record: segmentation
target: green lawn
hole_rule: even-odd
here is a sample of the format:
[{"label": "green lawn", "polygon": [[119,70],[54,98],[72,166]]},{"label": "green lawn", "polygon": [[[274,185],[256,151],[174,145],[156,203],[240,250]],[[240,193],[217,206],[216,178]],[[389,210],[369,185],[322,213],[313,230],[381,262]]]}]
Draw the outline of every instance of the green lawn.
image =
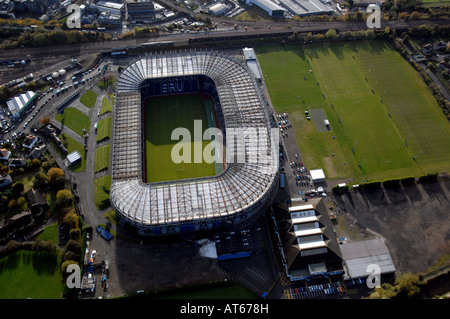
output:
[{"label": "green lawn", "polygon": [[89,133],[90,125],[90,121],[88,116],[82,112],[75,108],[71,107],[65,109],[63,114],[58,113],[55,117],[55,119],[75,132],[81,136],[83,136],[82,130],[85,129]]},{"label": "green lawn", "polygon": [[98,210],[101,210],[105,208],[110,206],[109,199],[109,194],[111,182],[111,176],[107,175],[105,176],[104,176],[94,180],[94,194],[95,204]]},{"label": "green lawn", "polygon": [[[324,168],[328,179],[353,178],[357,181],[422,174],[426,172],[447,171],[450,166],[450,126],[434,98],[420,76],[386,41],[359,41],[353,42],[319,43],[300,46],[288,46],[283,48],[269,47],[258,50],[258,56],[269,92],[276,111],[289,113],[305,163],[310,168]],[[331,125],[332,132],[317,133],[313,121],[306,121],[304,111],[323,108]],[[408,139],[408,148],[404,143]],[[355,145],[355,154],[351,151]]]},{"label": "green lawn", "polygon": [[[211,141],[197,141],[191,142],[194,138],[194,120],[202,120],[202,126],[201,135],[208,127],[208,123],[206,113],[205,102],[201,95],[185,95],[181,96],[177,96],[153,98],[147,100],[145,106],[145,128],[146,150],[146,160],[147,182],[154,182],[185,179],[215,175],[215,168],[214,163],[208,164],[202,159],[202,163],[194,163],[194,149],[199,148],[203,149]],[[191,150],[191,158],[190,163],[186,163],[182,162],[178,164],[173,161],[171,155],[172,149],[176,144],[181,145],[182,144],[187,147],[182,150]],[[177,140],[171,140],[172,131],[177,128],[185,128],[189,130],[192,139],[185,142],[180,141],[181,137],[177,136]]]},{"label": "green lawn", "polygon": [[110,155],[110,145],[108,144],[95,150],[94,167],[94,172],[96,173],[102,170],[107,169],[108,169],[109,165]]},{"label": "green lawn", "polygon": [[56,244],[58,244],[58,223],[55,223],[45,227],[44,230],[35,238],[40,239],[46,241],[50,241]]},{"label": "green lawn", "polygon": [[104,97],[102,101],[102,106],[99,115],[101,115],[105,114],[109,112],[112,112],[112,108],[111,104],[108,99],[107,97]]},{"label": "green lawn", "polygon": [[36,252],[20,250],[8,256],[0,259],[0,299],[22,299],[26,298],[41,299],[59,299],[62,297],[63,287],[62,276],[60,270],[60,258],[57,253],[50,256],[44,256]]},{"label": "green lawn", "polygon": [[80,97],[80,102],[86,106],[87,107],[91,108],[95,106],[97,95],[94,91],[90,90],[89,90]]},{"label": "green lawn", "polygon": [[107,118],[100,120],[97,125],[97,136],[96,141],[98,142],[104,140],[109,139],[111,135],[111,131],[112,119],[111,117],[107,117]]},{"label": "green lawn", "polygon": [[69,167],[72,171],[76,172],[80,172],[85,170],[86,166],[87,153],[85,150],[84,146],[65,133],[64,133],[60,135],[60,138],[63,144],[67,149],[70,154],[74,151],[78,151],[78,152],[81,156],[81,161],[78,162],[74,164]]}]

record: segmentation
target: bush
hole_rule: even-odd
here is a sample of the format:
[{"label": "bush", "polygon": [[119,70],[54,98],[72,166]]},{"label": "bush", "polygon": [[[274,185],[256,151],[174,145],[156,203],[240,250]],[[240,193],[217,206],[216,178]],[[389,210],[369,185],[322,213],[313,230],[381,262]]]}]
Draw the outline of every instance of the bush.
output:
[{"label": "bush", "polygon": [[61,207],[67,207],[72,205],[73,201],[73,195],[71,191],[70,190],[62,189],[64,190],[59,190],[56,195],[56,204]]},{"label": "bush", "polygon": [[419,177],[419,182],[422,183],[431,183],[436,181],[438,176],[438,173],[430,173]]},{"label": "bush", "polygon": [[417,178],[413,177],[403,177],[405,178],[401,178],[401,182],[403,186],[413,185],[415,183],[415,179]]},{"label": "bush", "polygon": [[360,184],[361,189],[365,191],[367,191],[379,189],[381,188],[381,181],[371,181],[373,182],[368,182]]},{"label": "bush", "polygon": [[350,186],[346,185],[342,187],[338,186],[340,185],[335,185],[332,189],[333,193],[336,194],[343,194],[348,192],[349,191],[349,187]]},{"label": "bush", "polygon": [[400,187],[400,179],[390,179],[392,180],[387,180],[383,181],[383,187],[387,189],[396,189]]}]

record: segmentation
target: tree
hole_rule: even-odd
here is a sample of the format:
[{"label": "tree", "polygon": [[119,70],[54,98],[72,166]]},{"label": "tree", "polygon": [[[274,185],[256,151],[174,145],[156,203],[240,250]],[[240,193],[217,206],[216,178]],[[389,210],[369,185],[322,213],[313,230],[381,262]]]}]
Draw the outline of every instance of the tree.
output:
[{"label": "tree", "polygon": [[332,29],[329,29],[326,33],[325,35],[326,39],[331,40],[331,41],[335,39],[337,35],[337,34],[336,30]]},{"label": "tree", "polygon": [[50,120],[48,116],[45,116],[41,118],[40,121],[43,125],[48,125],[50,122]]},{"label": "tree", "polygon": [[58,191],[56,197],[56,204],[61,207],[66,207],[70,206],[73,202],[73,195],[71,191],[69,190],[64,189]]},{"label": "tree", "polygon": [[62,187],[64,185],[65,179],[64,175],[65,175],[64,171],[62,169],[55,167],[52,168],[51,167],[47,173],[49,184],[58,188]]},{"label": "tree", "polygon": [[410,273],[404,273],[397,276],[393,285],[386,283],[382,284],[381,287],[375,288],[375,290],[369,297],[369,299],[388,299],[404,297],[411,298],[421,290],[417,285],[419,281],[419,277],[417,275]]},{"label": "tree", "polygon": [[76,214],[74,209],[71,210],[71,211],[66,214],[64,218],[64,223],[65,221],[69,225],[72,230],[75,229],[79,229],[79,220],[77,214]]},{"label": "tree", "polygon": [[24,184],[20,182],[17,182],[13,185],[12,190],[13,194],[16,196],[20,195],[24,190]]},{"label": "tree", "polygon": [[49,181],[47,175],[43,174],[45,173],[39,172],[41,173],[38,173],[34,176],[32,181],[34,189],[35,188],[45,188],[48,184]]},{"label": "tree", "polygon": [[375,288],[375,290],[369,297],[369,299],[389,299],[393,298],[397,296],[397,293],[395,287],[390,284],[386,283],[382,283],[381,287]]},{"label": "tree", "polygon": [[405,295],[409,298],[413,297],[416,294],[420,291],[420,288],[416,285],[419,281],[419,276],[416,275],[412,273],[405,273],[398,276],[397,277],[395,281],[396,286],[398,293],[398,294]]}]

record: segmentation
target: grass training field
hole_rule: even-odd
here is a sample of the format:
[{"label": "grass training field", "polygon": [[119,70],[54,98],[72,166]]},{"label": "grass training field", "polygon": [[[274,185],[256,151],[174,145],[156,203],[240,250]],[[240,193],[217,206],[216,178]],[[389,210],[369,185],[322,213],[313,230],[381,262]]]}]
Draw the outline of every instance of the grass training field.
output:
[{"label": "grass training field", "polygon": [[[328,179],[353,178],[355,182],[370,180],[409,176],[416,176],[429,172],[442,172],[450,169],[450,125],[442,112],[430,91],[420,76],[406,60],[385,41],[359,41],[355,42],[337,42],[262,48],[257,50],[259,60],[272,102],[277,112],[287,112],[293,124],[297,140],[306,164],[310,169],[323,168]],[[331,131],[318,133],[313,122],[306,120],[304,111],[323,108],[330,123]]]},{"label": "grass training field", "polygon": [[95,204],[98,210],[101,210],[105,208],[110,206],[109,198],[109,194],[111,182],[111,177],[110,175],[106,175],[104,176],[94,180],[94,194]]},{"label": "grass training field", "polygon": [[109,165],[110,157],[110,145],[108,144],[106,145],[96,149],[95,151],[94,162],[94,172],[96,173],[102,170],[108,169]]},{"label": "grass training field", "polygon": [[83,136],[82,130],[85,129],[89,133],[90,125],[90,121],[88,116],[82,112],[77,109],[72,107],[67,107],[69,108],[64,109],[64,114],[58,113],[55,117],[55,119],[75,132],[81,136]]},{"label": "grass training field", "polygon": [[[194,120],[202,120],[202,126],[201,135],[208,127],[208,122],[206,114],[205,102],[200,94],[193,94],[192,95],[174,96],[150,98],[145,102],[145,127],[147,182],[155,182],[185,179],[215,175],[215,168],[214,163],[209,164],[202,160],[202,163],[194,163],[194,150],[195,144],[203,149],[211,141],[193,141],[194,137]],[[171,158],[172,148],[179,143],[183,143],[184,149],[191,149],[191,163],[175,163]],[[177,136],[178,140],[171,140],[172,131],[177,128],[185,128],[189,130],[192,140],[180,142],[182,138]]]},{"label": "grass training field", "polygon": [[109,139],[111,135],[111,131],[112,119],[111,117],[107,117],[107,118],[100,120],[97,124],[97,136],[96,141],[98,142],[104,140]]},{"label": "grass training field", "polygon": [[57,251],[55,254],[48,256],[36,252],[24,250],[20,250],[1,259],[0,260],[0,299],[23,299],[27,298],[40,299],[61,299],[63,290],[63,283],[60,268],[60,258]]},{"label": "grass training field", "polygon": [[105,114],[109,112],[112,112],[112,108],[111,104],[108,99],[107,97],[104,97],[102,101],[102,105],[101,109],[99,113],[99,115],[101,115]]}]

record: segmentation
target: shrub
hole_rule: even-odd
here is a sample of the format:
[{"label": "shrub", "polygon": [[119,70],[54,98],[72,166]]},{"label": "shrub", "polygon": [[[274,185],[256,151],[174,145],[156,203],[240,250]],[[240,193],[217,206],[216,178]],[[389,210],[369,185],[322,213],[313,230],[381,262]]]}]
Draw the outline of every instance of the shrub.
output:
[{"label": "shrub", "polygon": [[436,181],[438,176],[438,173],[430,173],[419,177],[419,182],[422,183],[431,183]]},{"label": "shrub", "polygon": [[350,186],[346,185],[342,187],[338,186],[340,185],[335,185],[332,189],[333,193],[338,194],[343,194],[348,192],[349,191],[349,187]]},{"label": "shrub", "polygon": [[403,186],[406,186],[411,185],[415,183],[415,177],[403,177],[405,178],[401,178],[401,182]]},{"label": "shrub", "polygon": [[396,189],[400,187],[400,179],[390,179],[392,180],[387,180],[383,181],[383,187],[387,189]]},{"label": "shrub", "polygon": [[360,184],[361,189],[367,191],[379,189],[381,188],[381,181],[371,181],[373,182],[368,182]]}]

